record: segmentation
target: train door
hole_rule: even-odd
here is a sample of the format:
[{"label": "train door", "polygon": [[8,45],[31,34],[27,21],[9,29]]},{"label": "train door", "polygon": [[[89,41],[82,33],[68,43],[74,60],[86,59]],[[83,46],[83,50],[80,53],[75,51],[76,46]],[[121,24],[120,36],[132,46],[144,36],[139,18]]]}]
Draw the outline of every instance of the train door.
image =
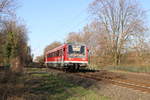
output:
[{"label": "train door", "polygon": [[60,50],[61,54],[60,53],[61,57],[61,67],[65,66],[64,65],[64,50],[62,49]]},{"label": "train door", "polygon": [[64,62],[66,58],[66,48],[61,49],[63,50],[63,67],[67,67],[65,65],[65,62]]}]

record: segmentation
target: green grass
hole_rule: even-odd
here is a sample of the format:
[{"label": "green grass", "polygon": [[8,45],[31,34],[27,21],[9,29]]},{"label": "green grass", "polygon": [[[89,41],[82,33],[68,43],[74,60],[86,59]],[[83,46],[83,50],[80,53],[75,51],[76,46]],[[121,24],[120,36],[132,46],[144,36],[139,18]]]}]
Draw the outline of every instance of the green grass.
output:
[{"label": "green grass", "polygon": [[143,72],[141,73],[145,72],[143,73],[149,73],[150,71],[150,66],[144,66],[140,67],[136,66],[111,66],[107,67],[104,67],[104,69],[109,70],[118,70],[132,72]]},{"label": "green grass", "polygon": [[[29,79],[29,76],[28,79],[26,87],[29,91],[28,92],[27,98],[37,98],[35,97],[40,96],[38,97],[43,99],[42,100],[110,100],[106,97],[102,96],[98,94],[93,91],[78,85],[71,83],[73,82],[66,81],[62,78],[51,74],[44,74],[40,73],[42,74],[32,74]],[[42,99],[38,99],[40,100]]]},{"label": "green grass", "polygon": [[30,72],[37,71],[45,71],[47,69],[45,68],[26,68],[26,71]]},{"label": "green grass", "polygon": [[77,97],[72,97],[66,100],[109,100],[109,98],[104,96],[99,95],[92,91],[88,90],[89,91],[86,91],[84,95],[81,95]]},{"label": "green grass", "polygon": [[91,69],[97,70],[101,68],[102,67],[97,65],[91,64],[90,65],[89,63],[88,68]]},{"label": "green grass", "polygon": [[30,71],[34,71],[32,72],[34,73],[28,74],[26,75],[22,74],[18,75],[20,74],[6,73],[0,73],[0,99],[3,100],[2,96],[3,97],[13,97],[14,99],[11,100],[17,100],[17,99],[14,98],[20,98],[19,100],[109,100],[109,98],[100,95],[96,92],[92,90],[88,89],[90,87],[83,87],[83,86],[79,84],[74,84],[77,83],[73,81],[77,81],[79,80],[75,80],[71,81],[70,78],[68,81],[64,75],[63,77],[59,75],[58,76],[51,73],[35,73],[33,72],[37,72],[38,69],[27,69]]}]

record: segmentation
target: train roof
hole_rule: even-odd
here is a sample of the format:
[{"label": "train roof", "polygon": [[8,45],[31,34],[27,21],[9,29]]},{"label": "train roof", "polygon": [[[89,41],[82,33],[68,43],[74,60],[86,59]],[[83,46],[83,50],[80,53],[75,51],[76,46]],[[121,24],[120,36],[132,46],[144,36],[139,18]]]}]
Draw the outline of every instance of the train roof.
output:
[{"label": "train roof", "polygon": [[72,45],[84,45],[85,47],[85,44],[81,43],[67,43],[65,44]]},{"label": "train roof", "polygon": [[47,51],[46,54],[60,49],[64,47],[66,44],[63,44],[53,49]]},{"label": "train roof", "polygon": [[57,47],[46,52],[46,54],[47,54],[51,52],[56,51],[66,46],[67,45],[81,45],[85,46],[85,44],[79,43],[65,43]]}]

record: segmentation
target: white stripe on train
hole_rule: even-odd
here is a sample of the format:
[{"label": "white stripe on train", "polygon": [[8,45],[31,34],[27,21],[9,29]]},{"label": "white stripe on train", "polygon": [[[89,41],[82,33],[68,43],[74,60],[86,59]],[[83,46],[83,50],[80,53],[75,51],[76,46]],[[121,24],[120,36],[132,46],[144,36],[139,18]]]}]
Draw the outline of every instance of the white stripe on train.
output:
[{"label": "white stripe on train", "polygon": [[45,63],[79,63],[84,64],[88,64],[88,61],[48,61]]}]

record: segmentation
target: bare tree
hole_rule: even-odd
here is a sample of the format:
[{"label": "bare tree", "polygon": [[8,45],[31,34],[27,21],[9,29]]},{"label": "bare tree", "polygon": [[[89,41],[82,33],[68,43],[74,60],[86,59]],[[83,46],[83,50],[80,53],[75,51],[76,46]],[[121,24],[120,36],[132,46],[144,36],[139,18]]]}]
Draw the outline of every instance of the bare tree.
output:
[{"label": "bare tree", "polygon": [[0,52],[0,64],[2,65],[4,62],[4,54],[3,49],[6,39],[6,35],[3,31],[5,28],[5,24],[4,23],[6,22],[6,18],[7,20],[9,16],[10,19],[10,15],[12,18],[12,15],[15,15],[16,2],[15,1],[17,0],[0,0],[0,49],[1,47]]},{"label": "bare tree", "polygon": [[17,21],[9,21],[5,22],[5,29],[4,27],[3,31],[6,35],[6,39],[7,41],[5,43],[4,47],[5,63],[10,63],[11,67],[12,70],[17,72],[22,70],[22,69],[24,65],[25,60],[28,55],[27,48],[28,48],[27,41],[27,32],[25,26],[25,25],[18,24]]},{"label": "bare tree", "polygon": [[15,16],[15,10],[17,7],[17,5],[16,0],[0,0],[0,24],[2,21],[2,17],[11,16]]},{"label": "bare tree", "polygon": [[94,22],[90,24],[85,26],[83,29],[82,34],[81,33],[83,43],[87,45],[91,52],[94,53],[98,45],[97,43],[98,41],[98,37],[96,25],[98,25],[98,24]]},{"label": "bare tree", "polygon": [[91,2],[89,9],[91,14],[95,16],[99,23],[100,21],[102,28],[103,26],[104,33],[100,36],[102,36],[103,41],[101,41],[101,44],[105,44],[106,51],[108,51],[113,56],[114,60],[114,64],[118,65],[120,63],[121,53],[125,51],[123,50],[131,44],[131,42],[136,42],[131,40],[136,40],[136,38],[139,38],[142,34],[143,36],[146,29],[144,25],[144,10],[141,9],[143,8],[140,8],[136,0],[95,0],[92,4]]},{"label": "bare tree", "polygon": [[82,41],[81,33],[74,32],[70,32],[67,37],[66,40],[67,43],[81,43]]},{"label": "bare tree", "polygon": [[55,48],[56,47],[60,46],[62,43],[57,41],[54,41],[54,42],[47,46],[46,47],[44,50],[44,54],[48,51]]},{"label": "bare tree", "polygon": [[44,65],[44,56],[42,55],[41,56],[37,56],[35,59],[35,62],[37,62],[41,65]]}]

